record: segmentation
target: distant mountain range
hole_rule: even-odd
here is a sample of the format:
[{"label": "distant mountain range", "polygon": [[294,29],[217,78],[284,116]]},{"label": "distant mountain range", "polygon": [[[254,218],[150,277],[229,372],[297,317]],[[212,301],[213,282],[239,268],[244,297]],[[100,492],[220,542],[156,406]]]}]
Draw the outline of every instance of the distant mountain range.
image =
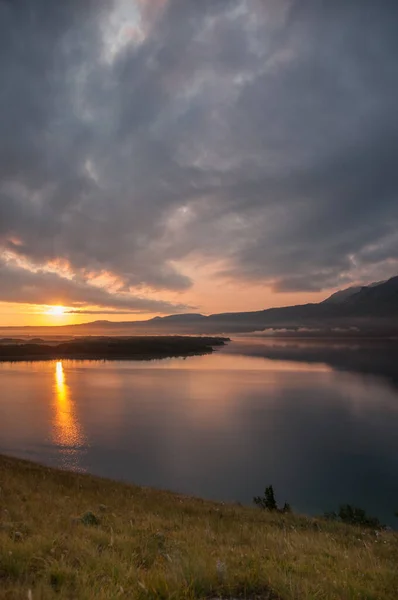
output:
[{"label": "distant mountain range", "polygon": [[[360,287],[353,287],[339,291],[320,303],[274,308],[251,312],[220,313],[207,316],[195,313],[191,314],[178,314],[141,321],[114,322],[108,321],[99,321],[78,325],[59,327],[52,327],[51,331],[57,335],[123,335],[146,334],[212,334],[274,331],[280,335],[312,335],[339,334],[362,335],[372,334],[389,335],[398,335],[398,275],[390,279]],[[8,328],[28,334],[32,331],[44,333],[51,328],[36,328]]]},{"label": "distant mountain range", "polygon": [[[332,331],[338,329],[369,331],[374,330],[386,332],[392,327],[398,327],[398,275],[386,281],[373,283],[367,286],[353,287],[339,291],[320,303],[274,308],[251,312],[220,313],[207,316],[199,314],[180,314],[163,317],[156,317],[147,321],[133,323],[129,322],[119,323],[117,327],[129,329],[165,332],[176,333],[225,333],[262,331],[268,329],[286,329],[292,332],[302,330],[327,330]],[[115,324],[108,322],[106,327],[114,330]]]}]

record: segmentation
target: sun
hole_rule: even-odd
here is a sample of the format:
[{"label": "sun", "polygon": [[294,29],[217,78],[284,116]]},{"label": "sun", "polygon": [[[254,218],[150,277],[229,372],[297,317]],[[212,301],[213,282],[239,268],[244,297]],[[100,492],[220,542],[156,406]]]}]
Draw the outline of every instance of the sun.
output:
[{"label": "sun", "polygon": [[64,315],[65,311],[65,307],[64,307],[61,305],[57,305],[50,307],[50,308],[47,312],[47,314],[54,316],[60,316]]}]

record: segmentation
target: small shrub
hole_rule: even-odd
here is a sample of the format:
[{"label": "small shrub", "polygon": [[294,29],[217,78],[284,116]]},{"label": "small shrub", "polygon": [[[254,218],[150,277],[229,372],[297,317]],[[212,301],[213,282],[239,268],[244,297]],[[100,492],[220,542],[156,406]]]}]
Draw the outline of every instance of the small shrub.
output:
[{"label": "small shrub", "polygon": [[58,590],[64,584],[65,580],[65,575],[61,572],[57,571],[53,571],[50,575],[50,583],[52,587]]},{"label": "small shrub", "polygon": [[266,486],[263,498],[259,496],[253,498],[253,502],[262,509],[270,511],[278,511],[284,513],[291,513],[291,505],[285,502],[283,508],[278,508],[275,497],[274,490],[272,485],[271,485],[267,487]]},{"label": "small shrub", "polygon": [[99,520],[92,512],[88,511],[80,518],[80,520],[84,525],[91,526],[96,526],[100,524]]},{"label": "small shrub", "polygon": [[54,591],[59,592],[61,591],[61,588],[66,588],[70,590],[74,590],[76,583],[76,573],[70,569],[54,568],[49,575],[49,582]]},{"label": "small shrub", "polygon": [[340,506],[338,513],[334,511],[324,513],[324,518],[354,525],[358,525],[378,529],[383,527],[379,520],[375,517],[367,515],[365,510],[349,504],[344,504]]},{"label": "small shrub", "polygon": [[270,510],[268,511],[273,511],[277,509],[277,506],[274,493],[273,486],[271,485],[265,488],[264,496],[262,497],[258,496],[253,498],[253,502],[258,506],[263,509]]}]

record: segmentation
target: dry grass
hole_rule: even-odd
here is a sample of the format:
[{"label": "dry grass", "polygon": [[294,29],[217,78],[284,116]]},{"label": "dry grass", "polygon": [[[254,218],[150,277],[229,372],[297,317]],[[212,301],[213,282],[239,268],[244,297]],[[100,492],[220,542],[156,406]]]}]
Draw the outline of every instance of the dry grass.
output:
[{"label": "dry grass", "polygon": [[[90,476],[54,470],[23,461],[0,456],[0,598],[37,600],[50,598],[75,599],[136,598],[146,600],[157,598],[167,599],[228,597],[300,599],[337,599],[396,600],[398,596],[398,534],[390,532],[376,532],[298,516],[265,513],[257,509],[222,505],[169,493],[135,487]],[[79,518],[90,510],[100,519],[99,525],[85,525]]]}]

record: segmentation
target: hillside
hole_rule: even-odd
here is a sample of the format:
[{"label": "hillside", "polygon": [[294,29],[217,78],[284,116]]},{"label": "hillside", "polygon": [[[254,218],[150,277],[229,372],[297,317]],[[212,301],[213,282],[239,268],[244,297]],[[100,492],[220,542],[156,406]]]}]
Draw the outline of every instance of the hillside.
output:
[{"label": "hillside", "polygon": [[259,509],[214,503],[175,494],[136,487],[81,474],[59,471],[0,455],[1,506],[0,521],[0,599],[112,599],[116,598],[149,599],[242,598],[262,600],[335,600],[354,599],[395,600],[398,587],[398,536],[395,532],[377,531],[299,516],[265,512]]},{"label": "hillside", "polygon": [[398,276],[377,285],[363,287],[357,292],[349,297],[345,303],[345,307],[353,313],[374,316],[388,315],[395,316],[398,314]]},{"label": "hillside", "polygon": [[367,286],[355,286],[344,289],[336,292],[322,302],[327,303],[336,303],[340,304],[345,302],[349,298],[355,294],[356,294],[362,290],[369,288],[375,287],[385,283],[385,281],[380,281],[371,283]]}]

